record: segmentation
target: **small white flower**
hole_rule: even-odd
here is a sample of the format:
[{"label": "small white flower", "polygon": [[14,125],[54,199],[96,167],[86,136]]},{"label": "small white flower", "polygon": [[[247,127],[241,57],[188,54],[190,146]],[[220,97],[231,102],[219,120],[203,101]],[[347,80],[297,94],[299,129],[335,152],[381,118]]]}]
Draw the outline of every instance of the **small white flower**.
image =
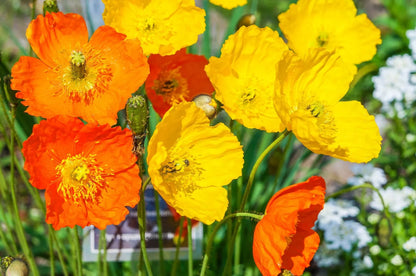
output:
[{"label": "small white flower", "polygon": [[392,264],[396,266],[399,266],[403,264],[403,260],[401,256],[400,255],[396,255],[390,260],[391,264]]},{"label": "small white flower", "polygon": [[365,183],[370,183],[377,188],[379,188],[388,182],[385,174],[383,170],[380,168],[375,167],[371,164],[354,164],[351,168],[352,172],[356,175],[348,180],[348,183],[352,185],[361,185]]},{"label": "small white flower", "polygon": [[397,218],[402,219],[405,217],[405,212],[403,211],[401,211],[397,213],[396,216]]},{"label": "small white flower", "polygon": [[414,237],[412,237],[407,241],[403,244],[403,249],[407,251],[415,250],[416,252],[416,237],[412,236]]},{"label": "small white flower", "polygon": [[379,245],[374,245],[369,248],[369,252],[373,255],[378,255],[381,251],[381,249]]},{"label": "small white flower", "polygon": [[329,249],[341,249],[349,253],[355,243],[359,249],[367,245],[371,241],[371,237],[365,227],[359,223],[354,221],[348,221],[344,221],[340,223],[333,221],[329,223],[324,235],[325,240]]},{"label": "small white flower", "polygon": [[343,222],[343,218],[352,217],[356,217],[359,213],[359,208],[354,205],[353,201],[340,199],[331,199],[325,203],[324,208],[320,213],[318,217],[319,228],[322,230],[326,230],[328,223],[335,221],[339,223]]},{"label": "small white flower", "polygon": [[412,269],[412,273],[416,276],[416,267],[415,265]]},{"label": "small white flower", "polygon": [[[416,191],[409,187],[405,187],[402,189],[394,189],[390,187],[385,188],[387,189],[378,189],[381,195],[387,208],[393,213],[397,213],[408,207],[412,203],[413,197],[415,199]],[[383,206],[380,199],[379,195],[375,192],[373,194],[373,200],[369,203],[370,207],[376,210],[381,211],[383,210]]]}]

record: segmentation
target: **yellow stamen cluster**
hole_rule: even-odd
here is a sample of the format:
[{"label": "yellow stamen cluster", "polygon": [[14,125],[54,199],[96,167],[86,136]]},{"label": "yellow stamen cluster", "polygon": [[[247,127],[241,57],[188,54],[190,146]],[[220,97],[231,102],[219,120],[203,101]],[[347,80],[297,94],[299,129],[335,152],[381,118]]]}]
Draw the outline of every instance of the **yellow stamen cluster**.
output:
[{"label": "yellow stamen cluster", "polygon": [[107,182],[104,177],[112,175],[112,173],[107,173],[97,162],[94,155],[83,156],[82,153],[74,156],[69,156],[60,163],[56,168],[57,175],[61,178],[58,188],[58,192],[62,193],[63,199],[73,201],[77,204],[81,201],[87,201],[96,204],[99,199],[100,194],[103,189],[106,189]]}]

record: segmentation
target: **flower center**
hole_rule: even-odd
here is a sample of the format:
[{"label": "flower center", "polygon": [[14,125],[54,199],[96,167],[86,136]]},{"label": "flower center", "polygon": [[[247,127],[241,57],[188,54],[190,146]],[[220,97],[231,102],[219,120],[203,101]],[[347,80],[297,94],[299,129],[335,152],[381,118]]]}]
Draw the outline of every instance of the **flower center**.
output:
[{"label": "flower center", "polygon": [[73,103],[82,102],[87,105],[93,104],[95,98],[99,97],[107,91],[113,75],[104,55],[102,55],[100,50],[93,49],[86,44],[82,51],[80,50],[75,50],[71,52],[69,59],[69,66],[63,67],[59,66],[54,69],[61,78],[58,81],[62,87],[62,90],[57,90],[61,93],[64,93]]},{"label": "flower center", "polygon": [[86,75],[87,74],[86,67],[86,62],[84,54],[80,51],[75,51],[74,49],[71,54],[70,59],[71,67],[72,79],[74,80],[79,79],[83,79]]},{"label": "flower center", "polygon": [[334,121],[334,117],[331,111],[323,104],[319,102],[314,102],[306,107],[306,108],[310,113],[311,115],[317,119],[317,124],[319,128],[319,132],[321,137],[327,139],[333,139],[336,135],[337,129]]},{"label": "flower center", "polygon": [[198,187],[194,185],[200,180],[201,174],[201,166],[194,157],[187,154],[183,152],[183,149],[179,150],[176,148],[183,148],[182,147],[174,147],[168,155],[169,156],[161,165],[159,171],[164,180],[168,183],[172,183],[169,188],[172,193],[182,193],[186,195],[192,193]]},{"label": "flower center", "polygon": [[241,97],[243,104],[247,104],[253,101],[256,96],[256,89],[251,87],[247,87],[245,91],[244,92]]},{"label": "flower center", "polygon": [[316,41],[318,45],[318,47],[325,47],[328,43],[329,37],[327,33],[325,32],[321,32],[317,38],[316,37]]},{"label": "flower center", "polygon": [[58,190],[62,195],[65,201],[71,200],[78,204],[82,201],[86,201],[95,204],[97,203],[103,190],[107,189],[107,182],[105,177],[113,175],[113,173],[104,173],[104,169],[98,165],[94,155],[91,154],[86,157],[80,154],[73,156],[69,156],[61,161],[61,163],[55,168],[58,176],[60,177],[61,181],[58,186]]},{"label": "flower center", "polygon": [[154,82],[153,88],[157,94],[163,97],[163,101],[169,104],[178,103],[186,100],[188,96],[189,92],[187,83],[180,73],[178,68],[171,70],[165,70],[160,73],[157,78]]}]

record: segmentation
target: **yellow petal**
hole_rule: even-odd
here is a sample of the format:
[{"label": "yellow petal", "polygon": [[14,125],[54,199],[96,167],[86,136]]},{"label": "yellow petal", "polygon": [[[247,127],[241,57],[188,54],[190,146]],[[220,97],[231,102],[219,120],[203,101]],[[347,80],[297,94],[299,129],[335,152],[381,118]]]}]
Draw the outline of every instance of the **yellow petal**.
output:
[{"label": "yellow petal", "polygon": [[332,107],[328,107],[326,112],[330,113],[327,118],[331,118],[331,129],[333,130],[331,139],[324,139],[322,130],[324,122],[329,125],[328,121],[319,123],[317,117],[315,121],[310,118],[305,120],[299,117],[295,118],[293,124],[297,126],[292,130],[301,143],[315,153],[328,155],[334,157],[344,160],[358,163],[367,162],[374,158],[378,157],[381,147],[381,137],[373,116],[369,115],[366,109],[358,101],[349,101],[347,102],[340,102]]},{"label": "yellow petal", "polygon": [[[240,176],[243,165],[243,154],[242,147],[236,138],[225,125],[220,123],[212,127],[204,112],[192,102],[185,102],[175,105],[165,114],[162,120],[157,126],[155,131],[149,142],[147,159],[149,167],[148,171],[154,187],[170,206],[175,208],[181,215],[202,221],[208,224],[216,220],[221,220],[228,205],[226,193],[222,186],[227,185],[233,180]],[[212,204],[207,204],[210,196],[216,194],[217,198],[211,197]],[[197,208],[194,206],[203,206]]]},{"label": "yellow petal", "polygon": [[305,55],[309,48],[324,47],[331,51],[336,50],[343,58],[346,62],[357,64],[371,59],[376,54],[376,45],[381,43],[380,32],[367,17],[364,13],[356,17],[356,9],[352,0],[329,0],[325,1],[317,0],[299,0],[296,4],[292,4],[287,12],[283,13],[278,16],[280,27],[288,41],[288,46],[301,56]]},{"label": "yellow petal", "polygon": [[318,103],[322,105],[333,105],[339,101],[347,92],[351,81],[355,73],[355,66],[351,64],[346,64],[339,56],[334,53],[329,52],[322,48],[309,49],[303,59],[291,52],[286,52],[284,56],[277,66],[276,77],[274,105],[277,112],[284,124],[287,126],[288,130],[292,129],[290,122],[293,113],[308,109],[312,105]]},{"label": "yellow petal", "polygon": [[205,68],[207,74],[216,90],[216,98],[223,103],[223,107],[232,119],[236,120],[248,128],[255,128],[272,132],[279,132],[285,129],[285,128],[273,107],[272,101],[274,92],[275,70],[275,66],[282,56],[283,53],[288,50],[286,45],[276,32],[268,28],[260,28],[254,25],[247,27],[243,26],[234,34],[230,36],[223,46],[221,52],[221,58],[210,57],[209,63]]}]

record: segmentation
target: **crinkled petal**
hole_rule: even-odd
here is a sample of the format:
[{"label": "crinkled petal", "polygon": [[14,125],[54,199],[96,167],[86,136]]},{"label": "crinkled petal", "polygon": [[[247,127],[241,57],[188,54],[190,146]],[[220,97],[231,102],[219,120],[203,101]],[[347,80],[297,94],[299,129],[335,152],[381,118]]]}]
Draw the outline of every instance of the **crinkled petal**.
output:
[{"label": "crinkled petal", "polygon": [[313,176],[304,182],[292,185],[283,189],[278,192],[270,199],[264,216],[256,226],[253,241],[253,256],[256,264],[263,275],[277,275],[284,269],[291,271],[295,275],[302,275],[304,270],[309,264],[319,245],[319,236],[311,229],[319,213],[323,209],[325,193],[325,183],[322,177]]},{"label": "crinkled petal", "polygon": [[82,16],[73,13],[65,14],[59,12],[57,13],[48,13],[44,16],[40,15],[30,23],[26,32],[26,36],[33,50],[41,60],[51,67],[67,62],[68,64],[70,53],[88,42],[88,32],[86,24]]},{"label": "crinkled petal", "polygon": [[310,48],[324,47],[331,51],[337,51],[347,63],[358,64],[364,61],[370,60],[376,53],[376,45],[381,43],[380,32],[364,14],[356,16],[356,9],[353,0],[328,0],[324,1],[316,0],[300,0],[295,4],[291,4],[288,10],[278,16],[280,27],[288,41],[288,46],[301,56],[305,55]]}]

